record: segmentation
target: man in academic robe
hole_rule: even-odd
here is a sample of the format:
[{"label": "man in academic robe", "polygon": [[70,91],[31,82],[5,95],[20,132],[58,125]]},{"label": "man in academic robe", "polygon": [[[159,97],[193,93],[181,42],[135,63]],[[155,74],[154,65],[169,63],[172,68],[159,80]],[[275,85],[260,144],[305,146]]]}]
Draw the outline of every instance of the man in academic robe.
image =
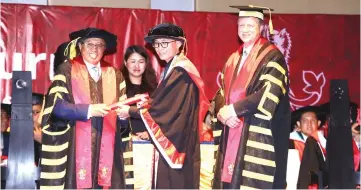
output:
[{"label": "man in academic robe", "polygon": [[108,105],[116,103],[125,93],[125,82],[121,73],[102,59],[104,54],[109,54],[115,50],[117,37],[113,34],[105,30],[94,28],[87,28],[72,33],[73,41],[69,43],[65,53],[70,56],[71,60],[61,64],[58,68],[48,92],[43,113],[42,126],[43,137],[42,135],[41,172],[41,189],[54,188],[58,189],[69,188],[73,189],[92,188],[115,188],[120,189],[125,187],[123,168],[123,156],[121,150],[121,140],[118,116]]},{"label": "man in academic robe", "polygon": [[[69,45],[69,40],[68,42],[64,42],[59,45],[54,53],[53,67],[53,71],[55,74],[59,66],[67,60],[68,60],[70,55],[64,55],[64,52]],[[70,39],[73,40],[75,39]]]},{"label": "man in academic robe", "polygon": [[264,16],[263,9],[269,9],[250,6],[231,6],[240,9],[238,21],[238,34],[243,43],[229,58],[222,71],[222,86],[215,98],[224,102],[217,115],[218,122],[223,126],[223,130],[217,160],[214,188],[234,189],[251,188],[267,189],[276,188],[281,189],[286,187],[286,174],[288,139],[290,120],[290,107],[288,95],[289,86],[288,69],[284,57],[277,47],[266,39],[261,37]]},{"label": "man in academic robe", "polygon": [[[325,186],[327,184],[326,175],[315,177],[313,176],[317,176],[316,172],[323,173],[327,172],[325,163],[326,153],[326,140],[322,133],[319,129],[323,124],[325,119],[325,115],[320,109],[320,107],[312,106],[306,106],[292,112],[292,120],[295,120],[296,129],[291,133],[289,137],[290,141],[289,148],[297,150],[299,155],[297,160],[287,159],[291,162],[287,165],[293,166],[299,164],[299,171],[289,171],[288,175],[291,179],[292,176],[298,176],[298,179],[291,181],[297,181],[297,188],[303,189],[308,188],[312,186],[318,185],[318,178],[323,177],[322,182],[323,180]],[[293,184],[288,183],[288,185],[290,188]]]},{"label": "man in academic robe", "polygon": [[[205,141],[212,141],[211,129],[204,127],[203,122],[204,117],[208,108],[209,104],[204,92],[204,85],[196,68],[189,59],[185,56],[183,51],[187,43],[183,29],[176,25],[169,23],[164,23],[153,27],[145,38],[145,41],[153,46],[160,59],[165,62],[165,67],[161,75],[157,89],[151,94],[149,103],[150,109],[145,109],[127,108],[132,117],[141,117],[144,123],[152,141],[156,147],[158,152],[155,160],[155,164],[153,186],[158,189],[198,189],[204,187],[200,182],[201,179],[208,181],[207,175],[212,173],[213,166],[202,169],[207,173],[201,174],[201,151],[200,144]],[[213,160],[213,155],[206,155]],[[210,180],[208,186],[210,189]]]},{"label": "man in academic robe", "polygon": [[[10,133],[6,130],[10,127],[11,111],[11,104],[9,104],[1,103],[1,137],[0,142],[1,140],[1,147],[0,145],[1,151],[0,149],[1,157],[0,159],[1,167],[2,170],[2,167],[6,167],[9,149],[9,143]],[[1,189],[5,189],[6,185],[6,180],[1,180]]]},{"label": "man in academic robe", "polygon": [[[34,128],[34,160],[36,165],[38,165],[39,160],[40,156],[41,146],[41,135],[42,135],[41,131],[40,122],[39,118],[41,114],[40,114],[42,107],[43,99],[43,95],[38,93],[32,93],[32,113]],[[2,104],[2,130],[4,146],[4,150],[5,150],[2,155],[7,159],[8,153],[9,144],[10,130],[11,132],[10,124],[11,108],[11,104]]]},{"label": "man in academic robe", "polygon": [[360,172],[360,122],[361,124],[360,119],[361,119],[360,114],[360,109],[358,105],[354,103],[350,103],[350,113],[351,121],[350,119],[351,125],[351,129],[353,140],[352,142],[353,146],[354,164],[354,168],[356,172]]},{"label": "man in academic robe", "polygon": [[293,132],[291,132],[289,137],[290,141],[289,149],[297,149],[299,153],[300,160],[302,160],[303,153],[305,146],[306,141],[308,137],[312,137],[316,139],[319,143],[321,148],[325,150],[326,146],[326,140],[322,133],[320,129],[323,125],[325,117],[320,112],[320,108],[315,106],[306,106],[292,112],[292,120],[296,120],[295,124],[295,128]]},{"label": "man in academic robe", "polygon": [[8,155],[9,141],[10,134],[8,130],[10,128],[11,110],[11,104],[9,104],[1,103],[1,162],[6,159],[7,159]]},{"label": "man in academic robe", "polygon": [[42,94],[37,93],[33,93],[32,96],[32,113],[34,128],[34,156],[36,165],[38,165],[38,163],[40,158],[41,146],[41,139],[42,135],[41,128],[41,112],[43,103],[44,95]]}]

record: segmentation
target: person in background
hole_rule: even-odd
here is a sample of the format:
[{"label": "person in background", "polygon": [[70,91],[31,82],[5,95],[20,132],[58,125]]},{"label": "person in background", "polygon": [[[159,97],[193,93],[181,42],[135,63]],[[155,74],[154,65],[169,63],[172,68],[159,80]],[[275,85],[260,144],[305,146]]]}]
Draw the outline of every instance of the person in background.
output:
[{"label": "person in background", "polygon": [[[53,67],[53,71],[55,74],[57,70],[60,65],[68,60],[69,60],[69,55],[65,55],[64,53],[66,49],[69,45],[70,42],[68,41],[69,42],[64,42],[58,46],[55,52],[54,53]],[[74,40],[73,38],[72,40]]]},{"label": "person in background", "polygon": [[2,143],[1,152],[2,150],[1,157],[1,161],[5,159],[7,159],[8,153],[9,144],[9,140],[10,134],[8,130],[10,128],[11,110],[11,104],[9,104],[1,103],[1,139]]},{"label": "person in background", "polygon": [[[292,119],[296,121],[296,129],[290,135],[290,149],[297,149],[299,156],[299,161],[296,163],[300,163],[299,171],[291,171],[297,173],[298,173],[297,188],[308,188],[318,184],[317,178],[311,178],[310,173],[318,171],[325,173],[327,169],[325,164],[326,152],[326,140],[323,135],[321,131],[319,130],[325,121],[325,116],[321,111],[320,107],[312,106],[306,106],[297,110],[292,113]],[[327,181],[324,177],[324,185],[327,185]],[[289,159],[289,161],[294,162],[295,160]],[[288,164],[292,166],[292,163]],[[312,174],[312,176],[316,174]]]},{"label": "person in background", "polygon": [[[6,167],[7,163],[8,154],[9,142],[10,133],[8,131],[9,126],[10,128],[11,109],[11,104],[9,104],[1,103],[1,148],[1,155],[0,153],[1,158],[0,159],[1,167]],[[5,189],[6,187],[6,182],[5,180],[1,180],[1,189]]]},{"label": "person in background", "polygon": [[292,113],[292,120],[296,121],[295,131],[291,132],[289,137],[290,139],[290,149],[296,149],[299,151],[300,159],[301,161],[303,155],[304,145],[308,137],[311,136],[316,135],[314,138],[318,139],[322,148],[325,149],[326,147],[326,140],[319,129],[325,121],[323,120],[325,119],[321,112],[320,113],[320,108],[315,106],[306,106],[297,110]]},{"label": "person in background", "polygon": [[33,122],[34,128],[33,126],[34,132],[34,153],[35,161],[36,165],[38,165],[40,157],[41,147],[42,138],[41,119],[42,118],[41,114],[44,96],[43,94],[35,93],[33,93],[32,96],[32,112]]},{"label": "person in background", "polygon": [[355,103],[351,102],[350,105],[350,117],[351,129],[353,140],[353,146],[354,164],[354,168],[356,172],[360,172],[360,117],[360,110],[359,106]]}]

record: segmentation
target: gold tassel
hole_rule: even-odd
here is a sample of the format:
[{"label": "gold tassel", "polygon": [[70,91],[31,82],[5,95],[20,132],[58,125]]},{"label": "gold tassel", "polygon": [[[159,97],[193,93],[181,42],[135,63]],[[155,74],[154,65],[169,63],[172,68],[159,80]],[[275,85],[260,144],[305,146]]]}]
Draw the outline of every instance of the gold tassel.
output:
[{"label": "gold tassel", "polygon": [[79,37],[75,39],[68,43],[68,44],[64,52],[64,56],[68,56],[71,61],[75,56],[76,58],[76,47],[78,39],[80,39],[80,37]]},{"label": "gold tassel", "polygon": [[253,5],[249,5],[249,7],[253,8],[257,8],[266,9],[269,11],[270,18],[269,19],[269,30],[270,34],[274,34],[273,25],[271,15],[271,9],[267,7],[257,6]]},{"label": "gold tassel", "polygon": [[274,35],[272,34],[274,34],[273,26],[271,18],[269,20],[269,30],[270,34]]},{"label": "gold tassel", "polygon": [[187,39],[183,37],[177,37],[184,40],[183,49],[182,47],[181,54],[183,54],[185,57],[187,54]]}]

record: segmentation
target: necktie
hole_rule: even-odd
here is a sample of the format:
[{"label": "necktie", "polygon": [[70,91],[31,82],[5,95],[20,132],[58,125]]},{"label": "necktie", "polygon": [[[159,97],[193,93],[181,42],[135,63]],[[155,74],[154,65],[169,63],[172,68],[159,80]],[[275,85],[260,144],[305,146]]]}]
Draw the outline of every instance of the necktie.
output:
[{"label": "necktie", "polygon": [[244,49],[243,54],[242,56],[247,57],[248,56],[248,52],[245,50]]},{"label": "necktie", "polygon": [[99,71],[98,67],[94,66],[93,68],[92,66],[93,74],[92,78],[97,82],[99,79]]},{"label": "necktie", "polygon": [[237,75],[238,75],[240,71],[243,66],[246,59],[248,55],[247,51],[245,50],[243,50],[242,55],[241,61],[239,67],[238,68]]}]

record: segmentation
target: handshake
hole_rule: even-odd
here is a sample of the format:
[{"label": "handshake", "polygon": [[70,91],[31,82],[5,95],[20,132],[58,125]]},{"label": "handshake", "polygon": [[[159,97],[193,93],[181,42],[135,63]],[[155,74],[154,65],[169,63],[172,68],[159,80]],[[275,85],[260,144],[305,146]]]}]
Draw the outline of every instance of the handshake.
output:
[{"label": "handshake", "polygon": [[149,97],[148,93],[144,93],[146,94],[140,94],[128,99],[122,100],[116,103],[110,105],[100,104],[92,104],[90,110],[91,108],[91,116],[94,117],[102,117],[106,115],[111,111],[116,111],[118,116],[123,119],[125,119],[129,117],[129,113],[130,105],[137,103],[137,107],[148,107],[148,101]]}]

